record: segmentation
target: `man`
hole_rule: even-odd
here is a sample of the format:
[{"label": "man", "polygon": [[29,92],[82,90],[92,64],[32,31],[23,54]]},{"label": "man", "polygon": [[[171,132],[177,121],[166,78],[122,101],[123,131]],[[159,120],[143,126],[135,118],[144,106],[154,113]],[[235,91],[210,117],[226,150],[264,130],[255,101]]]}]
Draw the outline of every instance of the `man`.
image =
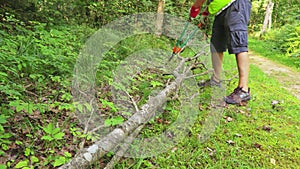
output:
[{"label": "man", "polygon": [[[206,82],[212,85],[220,85],[221,81],[221,76],[223,57],[223,53],[228,49],[229,54],[235,54],[239,75],[239,81],[238,86],[230,95],[225,97],[225,102],[229,104],[239,104],[242,102],[246,102],[251,99],[250,93],[250,89],[248,86],[249,66],[248,45],[248,23],[250,18],[251,4],[251,0],[209,0],[207,9],[209,13],[215,15],[215,17],[212,29],[211,45],[212,59],[212,63],[214,71],[213,75],[210,80]],[[205,1],[206,0],[196,0],[194,4],[190,10],[190,17],[195,18],[199,13],[201,8]]]}]

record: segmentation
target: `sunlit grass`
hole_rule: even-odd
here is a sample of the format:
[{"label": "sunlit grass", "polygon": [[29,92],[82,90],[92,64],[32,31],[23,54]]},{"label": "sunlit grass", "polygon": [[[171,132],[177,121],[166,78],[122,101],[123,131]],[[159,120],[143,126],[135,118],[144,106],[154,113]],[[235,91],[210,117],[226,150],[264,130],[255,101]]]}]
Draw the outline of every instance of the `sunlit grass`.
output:
[{"label": "sunlit grass", "polygon": [[[202,125],[203,117],[199,116],[199,118],[190,130],[190,134],[186,137],[181,139],[180,143],[176,145],[170,151],[151,158],[139,159],[126,159],[116,166],[116,168],[296,168],[300,166],[300,147],[299,143],[300,135],[298,131],[300,126],[300,102],[296,98],[283,88],[280,85],[277,81],[269,77],[256,67],[251,65],[249,84],[251,88],[252,100],[245,106],[230,106],[224,109],[224,118],[221,119],[220,124],[209,140],[203,143],[199,142],[198,135],[202,129]],[[237,73],[235,57],[231,55],[226,55],[224,59],[224,68],[227,78],[230,78]],[[201,104],[209,111],[209,93],[201,93]],[[227,87],[227,94],[235,88],[237,83],[237,79],[233,79]],[[233,121],[228,121],[225,117],[231,117]],[[278,100],[278,104],[271,103]]]},{"label": "sunlit grass", "polygon": [[274,42],[259,40],[258,40],[254,38],[249,38],[249,46],[251,50],[252,51],[263,56],[272,60],[279,63],[283,64],[296,70],[300,71],[300,61],[299,57],[291,57],[287,56],[283,53],[279,51],[279,50],[275,48],[276,44],[274,44]]}]

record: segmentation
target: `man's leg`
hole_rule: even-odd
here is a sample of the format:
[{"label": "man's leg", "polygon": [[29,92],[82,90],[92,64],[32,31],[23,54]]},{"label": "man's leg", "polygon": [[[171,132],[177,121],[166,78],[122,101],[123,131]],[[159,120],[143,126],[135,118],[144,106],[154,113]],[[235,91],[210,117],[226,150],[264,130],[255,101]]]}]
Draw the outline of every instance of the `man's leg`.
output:
[{"label": "man's leg", "polygon": [[227,40],[226,35],[224,29],[224,13],[222,13],[215,17],[215,18],[212,29],[212,34],[210,48],[211,52],[212,66],[214,71],[212,76],[211,79],[213,81],[219,83],[218,87],[220,85],[219,81],[220,82],[222,78],[221,74],[222,72],[222,70],[223,56],[224,58],[223,51],[224,53],[227,49]]},{"label": "man's leg", "polygon": [[242,52],[237,54],[236,55],[236,59],[239,75],[239,83],[237,88],[229,95],[225,97],[225,102],[231,104],[242,104],[242,102],[246,102],[251,99],[250,93],[250,89],[248,87],[249,68],[249,65],[250,67],[248,52]]},{"label": "man's leg", "polygon": [[209,86],[217,86],[221,87],[221,78],[223,58],[224,57],[223,52],[227,51],[227,35],[225,34],[224,27],[224,12],[222,12],[222,13],[216,16],[213,23],[211,40],[210,45],[212,64],[212,66],[214,71],[212,76],[209,80],[205,81],[201,81],[197,84],[202,87]]},{"label": "man's leg", "polygon": [[230,7],[227,8],[226,19],[226,27],[229,31],[228,32],[229,42],[228,46],[228,50],[230,54],[236,54],[236,59],[239,75],[239,83],[237,88],[235,88],[233,92],[225,98],[225,101],[230,104],[241,104],[242,102],[246,102],[251,99],[250,92],[250,88],[248,88],[249,67],[248,46],[248,25],[250,17],[251,7],[251,1],[247,0],[237,0],[232,3]]},{"label": "man's leg", "polygon": [[220,82],[221,80],[222,66],[223,60],[223,56],[224,58],[223,52],[213,52],[212,55],[212,64],[214,71],[212,78],[212,80],[216,81],[214,82]]},{"label": "man's leg", "polygon": [[236,60],[238,68],[239,76],[239,80],[238,87],[242,88],[242,90],[248,92],[248,82],[249,72],[250,62],[248,54],[248,52],[244,52],[236,54]]},{"label": "man's leg", "polygon": [[198,84],[198,86],[203,87],[212,86],[216,86],[221,87],[221,76],[222,70],[223,56],[224,58],[223,52],[219,52],[213,51],[215,52],[211,52],[212,65],[213,69],[213,73],[210,79],[209,79],[205,81],[200,81]]}]

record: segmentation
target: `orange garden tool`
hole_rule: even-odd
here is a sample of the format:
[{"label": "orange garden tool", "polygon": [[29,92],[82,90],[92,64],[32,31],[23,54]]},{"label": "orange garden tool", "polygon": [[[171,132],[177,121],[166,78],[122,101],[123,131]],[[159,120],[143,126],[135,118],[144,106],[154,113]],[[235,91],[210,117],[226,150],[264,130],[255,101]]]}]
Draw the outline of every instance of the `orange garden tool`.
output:
[{"label": "orange garden tool", "polygon": [[[173,52],[170,58],[169,57],[169,61],[171,61],[173,57],[179,53],[184,49],[188,42],[194,35],[199,29],[199,28],[202,29],[205,27],[207,20],[207,15],[202,15],[201,21],[200,22],[196,28],[188,35],[186,32],[188,27],[192,20],[192,18],[191,18],[187,21],[183,30],[181,34],[174,47],[173,48]],[[185,39],[182,38],[186,37],[185,38]]]}]

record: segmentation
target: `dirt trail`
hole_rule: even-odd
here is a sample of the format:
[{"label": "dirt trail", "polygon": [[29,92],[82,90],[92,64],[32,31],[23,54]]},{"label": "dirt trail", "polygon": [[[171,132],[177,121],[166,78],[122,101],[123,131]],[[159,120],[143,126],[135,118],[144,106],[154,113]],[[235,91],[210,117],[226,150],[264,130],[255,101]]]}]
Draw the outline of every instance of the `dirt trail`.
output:
[{"label": "dirt trail", "polygon": [[298,98],[300,101],[300,72],[295,71],[288,67],[284,65],[277,63],[266,58],[261,57],[257,55],[250,51],[249,54],[251,62],[251,64],[253,64],[258,67],[264,72],[270,76],[274,78],[281,83],[284,88],[285,88]]}]

